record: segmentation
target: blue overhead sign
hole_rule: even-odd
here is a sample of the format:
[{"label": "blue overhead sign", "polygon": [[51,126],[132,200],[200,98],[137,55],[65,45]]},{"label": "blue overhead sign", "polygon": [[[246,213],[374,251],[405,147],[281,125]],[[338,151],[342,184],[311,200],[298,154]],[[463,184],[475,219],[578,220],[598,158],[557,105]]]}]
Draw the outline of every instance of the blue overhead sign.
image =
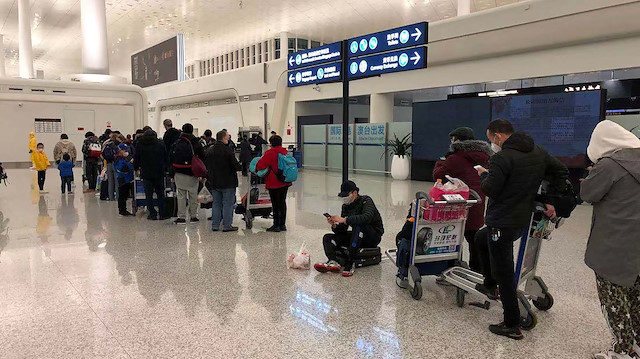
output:
[{"label": "blue overhead sign", "polygon": [[329,44],[307,50],[301,51],[288,55],[288,69],[291,70],[304,67],[307,67],[323,63],[341,60],[341,45],[340,41],[335,43]]},{"label": "blue overhead sign", "polygon": [[388,73],[405,71],[426,68],[426,47],[419,47],[381,54],[371,55],[349,60],[349,71],[348,75],[349,79],[354,79],[378,75]]},{"label": "blue overhead sign", "polygon": [[372,34],[353,38],[348,40],[349,51],[347,57],[350,58],[375,53],[422,45],[427,44],[428,40],[428,24],[425,22],[415,24],[401,27]]},{"label": "blue overhead sign", "polygon": [[341,63],[339,62],[331,63],[288,72],[287,79],[288,87],[293,87],[305,85],[332,82],[342,80],[341,71]]}]

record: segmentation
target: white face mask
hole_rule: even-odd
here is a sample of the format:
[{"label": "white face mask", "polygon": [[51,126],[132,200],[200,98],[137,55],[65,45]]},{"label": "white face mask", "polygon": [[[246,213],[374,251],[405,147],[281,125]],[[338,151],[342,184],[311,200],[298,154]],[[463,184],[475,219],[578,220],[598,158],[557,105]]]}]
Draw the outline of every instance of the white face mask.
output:
[{"label": "white face mask", "polygon": [[343,203],[346,205],[348,205],[352,203],[353,201],[350,196],[346,196],[348,197],[343,197]]},{"label": "white face mask", "polygon": [[496,145],[498,144],[492,143],[491,144],[491,148],[494,153],[497,153],[501,151],[501,146]]},{"label": "white face mask", "polygon": [[128,157],[129,156],[129,152],[124,152],[123,156],[124,154],[124,157]]}]

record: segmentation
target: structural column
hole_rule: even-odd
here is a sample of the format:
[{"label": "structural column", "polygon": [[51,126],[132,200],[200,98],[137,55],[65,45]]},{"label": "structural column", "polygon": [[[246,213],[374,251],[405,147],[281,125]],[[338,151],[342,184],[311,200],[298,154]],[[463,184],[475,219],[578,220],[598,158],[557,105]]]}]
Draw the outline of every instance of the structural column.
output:
[{"label": "structural column", "polygon": [[3,35],[0,34],[0,77],[4,77],[6,76],[5,63],[5,55],[3,39]]},{"label": "structural column", "polygon": [[82,39],[82,57],[83,73],[88,74],[100,74],[109,75],[109,63],[107,39],[106,14],[105,0],[81,0],[81,17]]},{"label": "structural column", "polygon": [[458,0],[458,10],[457,15],[460,16],[466,15],[470,14],[471,10],[471,0]]},{"label": "structural column", "polygon": [[288,44],[289,34],[286,32],[281,32],[280,35],[280,54],[281,58],[287,59],[288,57]]},{"label": "structural column", "polygon": [[34,71],[32,53],[31,22],[29,0],[18,0],[19,32],[19,59],[20,77],[25,78],[34,78]]},{"label": "structural column", "polygon": [[370,94],[370,123],[382,123],[393,122],[394,98],[394,94]]}]

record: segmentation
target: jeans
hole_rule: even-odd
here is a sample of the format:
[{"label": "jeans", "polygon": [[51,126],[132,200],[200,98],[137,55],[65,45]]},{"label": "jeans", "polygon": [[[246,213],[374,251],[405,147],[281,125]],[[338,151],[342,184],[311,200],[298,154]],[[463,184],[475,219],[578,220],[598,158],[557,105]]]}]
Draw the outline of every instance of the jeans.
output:
[{"label": "jeans", "polygon": [[285,225],[286,221],[286,214],[287,210],[286,201],[287,192],[289,187],[286,186],[281,188],[275,189],[269,189],[269,192],[272,204],[273,210],[274,226],[281,227]]},{"label": "jeans", "polygon": [[[164,179],[144,179],[143,181],[146,201],[147,205],[147,209],[150,217],[157,217],[159,212],[161,217],[166,216],[165,209],[165,186]],[[157,201],[158,211],[155,209],[153,196],[155,192],[157,197]]]},{"label": "jeans", "polygon": [[126,202],[131,192],[132,186],[133,183],[124,183],[119,186],[118,207],[119,213],[121,214],[126,212],[127,210]]},{"label": "jeans", "polygon": [[119,186],[117,185],[118,181],[117,180],[113,162],[109,163],[107,163],[106,175],[108,183],[108,197],[110,201],[114,201],[115,200],[118,193],[118,188]]},{"label": "jeans", "polygon": [[514,272],[513,243],[523,235],[525,229],[515,228],[511,228],[495,229],[501,233],[497,241],[492,240],[494,228],[486,227],[476,233],[475,240],[485,279],[484,284],[486,287],[492,289],[498,286],[500,297],[504,311],[504,322],[506,326],[511,328],[519,326],[521,321],[517,293],[517,283]]},{"label": "jeans", "polygon": [[88,183],[88,189],[92,190],[96,190],[98,172],[99,168],[99,163],[95,162],[85,161],[86,163],[86,173],[85,175],[87,179]]},{"label": "jeans", "polygon": [[344,267],[347,270],[351,269],[353,258],[360,248],[376,248],[382,239],[371,227],[355,227],[352,231],[348,231],[336,233],[330,233],[323,236],[323,245],[326,256],[330,260],[337,261],[337,249],[340,247],[345,247],[349,248],[349,257],[347,262]]},{"label": "jeans", "polygon": [[221,220],[222,222],[224,231],[225,230],[231,229],[233,222],[233,211],[236,198],[235,196],[236,192],[236,188],[227,188],[225,189],[213,189],[211,192],[213,197],[212,212],[212,230],[215,231],[219,230]]},{"label": "jeans", "polygon": [[40,191],[43,191],[46,177],[46,170],[41,170],[43,171],[37,171],[38,175],[38,184]]},{"label": "jeans", "polygon": [[72,191],[71,184],[73,177],[69,176],[70,177],[61,177],[61,190],[63,194],[65,193],[65,189],[67,189],[69,193],[70,192]]},{"label": "jeans", "polygon": [[177,190],[178,211],[177,216],[180,218],[186,219],[187,214],[192,218],[197,217],[197,210],[199,205],[197,201],[198,188],[199,180],[195,177],[179,173],[175,173],[174,179]]}]

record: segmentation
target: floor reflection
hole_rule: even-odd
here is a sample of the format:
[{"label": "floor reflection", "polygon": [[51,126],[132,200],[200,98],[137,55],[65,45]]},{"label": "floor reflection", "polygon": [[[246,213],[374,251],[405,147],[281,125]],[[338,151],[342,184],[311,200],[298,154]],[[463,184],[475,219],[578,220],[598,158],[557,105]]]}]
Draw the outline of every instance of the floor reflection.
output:
[{"label": "floor reflection", "polygon": [[4,213],[0,210],[0,261],[2,252],[7,245],[9,241],[9,223],[10,219],[4,217]]}]

